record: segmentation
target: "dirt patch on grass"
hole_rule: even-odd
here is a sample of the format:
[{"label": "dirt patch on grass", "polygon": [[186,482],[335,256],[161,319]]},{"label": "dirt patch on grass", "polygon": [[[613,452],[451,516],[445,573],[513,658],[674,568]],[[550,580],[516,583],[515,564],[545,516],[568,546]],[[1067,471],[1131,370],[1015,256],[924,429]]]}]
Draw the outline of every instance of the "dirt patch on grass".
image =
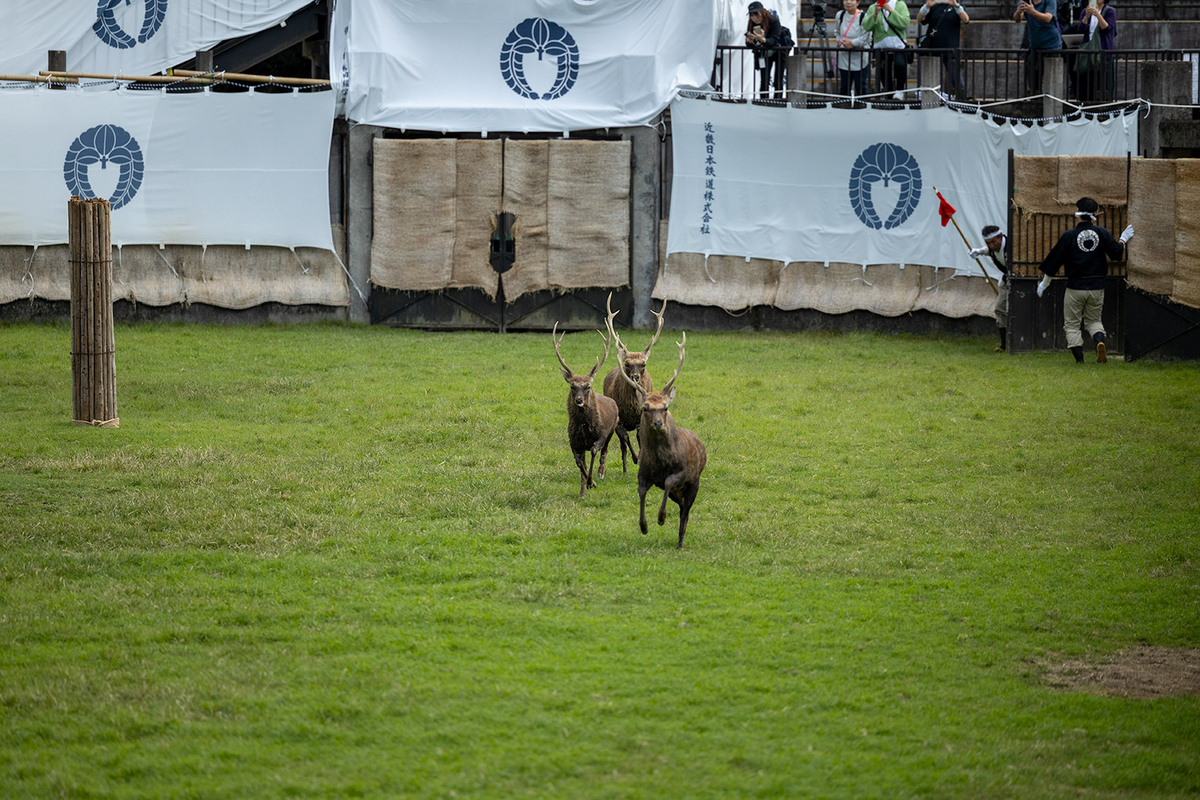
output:
[{"label": "dirt patch on grass", "polygon": [[1085,691],[1108,696],[1144,699],[1186,695],[1200,695],[1200,649],[1190,649],[1144,646],[1139,646],[1129,651],[1118,653],[1103,663],[1091,663],[1079,660],[1051,661],[1047,664],[1046,682],[1053,687],[1073,691]]}]

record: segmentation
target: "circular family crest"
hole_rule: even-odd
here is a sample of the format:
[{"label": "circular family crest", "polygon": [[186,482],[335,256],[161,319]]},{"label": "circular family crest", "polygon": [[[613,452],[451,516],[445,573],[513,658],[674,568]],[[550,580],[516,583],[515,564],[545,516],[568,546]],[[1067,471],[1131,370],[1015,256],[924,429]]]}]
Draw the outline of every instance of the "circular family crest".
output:
[{"label": "circular family crest", "polygon": [[140,188],[144,171],[144,161],[142,152],[136,140],[126,131],[118,126],[103,124],[88,129],[73,141],[68,150],[64,164],[64,178],[71,195],[98,200],[89,183],[88,170],[90,166],[98,163],[104,170],[109,163],[119,166],[120,174],[113,195],[108,199],[112,210],[117,210],[130,202]]},{"label": "circular family crest", "polygon": [[[553,100],[566,94],[575,84],[579,70],[579,49],[573,38],[561,25],[541,18],[528,18],[515,27],[507,36],[500,52],[500,65],[502,77],[511,89],[521,96],[530,99]],[[525,74],[525,57],[535,53],[540,61],[546,56],[556,59],[557,72],[550,90],[540,95],[529,84]]]},{"label": "circular family crest", "polygon": [[1082,252],[1092,252],[1099,246],[1100,238],[1094,229],[1089,228],[1080,232],[1076,240],[1077,245]]},{"label": "circular family crest", "polygon": [[[906,222],[915,210],[920,200],[922,183],[920,167],[913,156],[900,146],[886,143],[879,143],[869,147],[856,158],[850,174],[849,191],[852,208],[863,224],[872,229],[892,229]],[[872,185],[881,180],[885,186],[894,181],[901,187],[895,208],[891,211],[886,220],[882,220],[876,211],[872,199]]]},{"label": "circular family crest", "polygon": [[97,18],[92,27],[97,36],[106,44],[117,49],[129,49],[152,38],[162,26],[167,8],[168,0],[143,0],[145,10],[141,28],[136,38],[122,28],[116,17],[116,9],[122,5],[129,5],[132,0],[98,0]]}]

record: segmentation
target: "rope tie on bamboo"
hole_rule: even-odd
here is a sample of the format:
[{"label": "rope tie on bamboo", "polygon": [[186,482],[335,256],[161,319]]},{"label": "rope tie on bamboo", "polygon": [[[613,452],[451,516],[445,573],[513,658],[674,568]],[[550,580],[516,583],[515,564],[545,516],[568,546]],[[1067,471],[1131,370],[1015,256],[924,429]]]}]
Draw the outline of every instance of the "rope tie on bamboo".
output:
[{"label": "rope tie on bamboo", "polygon": [[853,279],[852,278],[852,282],[856,281],[860,281],[868,286],[873,287],[873,283],[866,280],[866,271],[868,265],[864,264],[860,266],[862,270],[862,275]]}]

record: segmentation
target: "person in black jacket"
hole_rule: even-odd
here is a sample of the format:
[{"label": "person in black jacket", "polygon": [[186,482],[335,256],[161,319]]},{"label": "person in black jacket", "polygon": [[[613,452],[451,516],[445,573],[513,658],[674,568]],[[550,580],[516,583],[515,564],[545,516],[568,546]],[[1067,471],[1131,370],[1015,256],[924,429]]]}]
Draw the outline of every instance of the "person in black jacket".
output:
[{"label": "person in black jacket", "polygon": [[1061,266],[1067,279],[1064,301],[1064,329],[1069,347],[1077,363],[1083,363],[1081,323],[1096,342],[1097,363],[1107,362],[1105,332],[1101,321],[1105,280],[1108,270],[1107,258],[1117,262],[1125,257],[1125,243],[1134,236],[1133,226],[1127,226],[1117,241],[1107,229],[1094,225],[1098,206],[1094,198],[1084,197],[1077,201],[1076,217],[1081,220],[1076,227],[1064,232],[1038,269],[1045,275],[1036,290],[1039,298]]},{"label": "person in black jacket", "polygon": [[[759,75],[759,92],[765,94],[770,90],[772,69],[773,67],[782,86],[784,66],[787,53],[791,49],[787,42],[791,39],[790,30],[783,26],[776,12],[766,8],[756,0],[749,4],[747,30],[745,36],[746,45],[754,49],[755,69]],[[789,30],[785,37],[784,30]]]}]

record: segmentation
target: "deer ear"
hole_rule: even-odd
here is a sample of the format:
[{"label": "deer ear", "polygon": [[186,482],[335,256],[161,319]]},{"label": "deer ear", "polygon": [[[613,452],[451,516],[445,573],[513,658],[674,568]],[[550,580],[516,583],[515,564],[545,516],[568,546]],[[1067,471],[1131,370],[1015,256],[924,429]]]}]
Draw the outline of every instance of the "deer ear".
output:
[{"label": "deer ear", "polygon": [[666,393],[668,408],[675,398],[676,390],[674,386],[671,386]]},{"label": "deer ear", "polygon": [[569,370],[560,367],[560,372],[566,382],[570,383],[573,374]]}]

